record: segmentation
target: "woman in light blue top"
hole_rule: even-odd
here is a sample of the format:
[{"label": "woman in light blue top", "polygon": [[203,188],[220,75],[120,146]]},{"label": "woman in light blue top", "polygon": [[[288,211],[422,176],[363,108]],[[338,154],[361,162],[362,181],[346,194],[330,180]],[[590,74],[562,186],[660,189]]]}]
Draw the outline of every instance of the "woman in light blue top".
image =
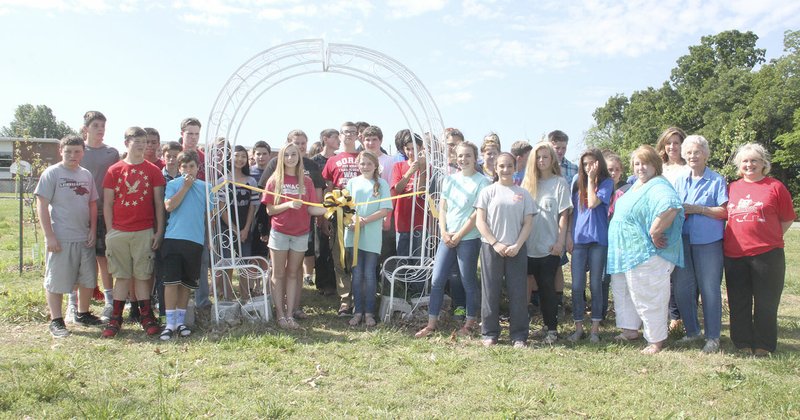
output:
[{"label": "woman in light blue top", "polygon": [[660,351],[667,338],[668,308],[670,292],[670,274],[676,265],[683,266],[683,251],[681,232],[684,217],[682,204],[670,183],[661,175],[662,163],[652,146],[642,145],[632,153],[631,163],[633,172],[637,177],[637,182],[616,203],[614,216],[609,224],[607,271],[612,277],[612,289],[614,294],[617,324],[624,331],[617,338],[623,340],[637,339],[639,326],[644,325],[644,335],[649,344],[642,350],[642,354],[654,354]]},{"label": "woman in light blue top", "polygon": [[[346,187],[357,205],[356,214],[351,225],[345,231],[345,246],[351,253],[357,253],[357,264],[352,271],[352,294],[354,305],[354,314],[349,322],[349,326],[357,326],[363,319],[366,326],[371,327],[375,325],[375,301],[377,281],[376,276],[377,262],[382,246],[382,221],[392,208],[391,201],[387,200],[375,203],[361,204],[390,197],[390,188],[387,182],[379,176],[379,161],[376,155],[368,151],[362,151],[358,157],[358,163],[361,174],[348,182]],[[354,230],[357,223],[360,228],[358,249],[354,249]]]},{"label": "woman in light blue top", "polygon": [[688,343],[702,338],[697,311],[697,289],[702,297],[704,326],[706,342],[703,352],[710,353],[718,351],[721,326],[721,285],[723,265],[723,244],[724,220],[727,216],[726,204],[728,200],[727,185],[723,177],[706,166],[710,153],[707,140],[703,136],[689,135],[682,144],[682,155],[691,171],[677,177],[674,184],[687,216],[682,229],[685,267],[675,269],[672,275],[673,293],[686,330],[686,336],[681,340]]},{"label": "woman in light blue top", "polygon": [[490,184],[488,178],[476,171],[477,146],[469,142],[461,142],[456,149],[456,156],[461,172],[451,175],[444,180],[439,205],[439,224],[442,238],[434,261],[432,287],[430,299],[428,324],[414,335],[418,338],[426,337],[436,330],[444,295],[444,287],[452,270],[453,266],[457,264],[466,297],[466,322],[458,332],[461,335],[470,335],[477,325],[477,316],[479,309],[479,299],[477,279],[477,263],[480,250],[480,234],[475,226],[476,211],[474,206],[482,189]]}]

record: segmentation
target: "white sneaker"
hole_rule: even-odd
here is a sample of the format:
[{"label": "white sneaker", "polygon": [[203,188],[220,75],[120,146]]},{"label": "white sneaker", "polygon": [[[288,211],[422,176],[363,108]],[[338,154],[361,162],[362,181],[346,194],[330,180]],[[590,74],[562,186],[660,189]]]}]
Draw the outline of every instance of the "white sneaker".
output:
[{"label": "white sneaker", "polygon": [[557,332],[555,331],[548,331],[543,340],[541,341],[545,344],[547,344],[551,345],[556,343],[558,339]]},{"label": "white sneaker", "polygon": [[67,308],[65,318],[64,316],[64,321],[71,324],[75,323],[76,316],[77,312],[77,309],[75,305],[74,305],[69,304]]},{"label": "white sneaker", "polygon": [[110,321],[113,311],[113,304],[106,303],[101,313],[100,320],[106,323]]}]

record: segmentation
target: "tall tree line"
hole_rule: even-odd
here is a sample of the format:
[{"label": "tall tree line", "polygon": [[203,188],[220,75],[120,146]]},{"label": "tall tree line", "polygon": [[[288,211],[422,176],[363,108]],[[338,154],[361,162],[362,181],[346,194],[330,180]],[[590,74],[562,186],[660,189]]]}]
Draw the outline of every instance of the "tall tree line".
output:
[{"label": "tall tree line", "polygon": [[800,72],[800,31],[786,31],[784,35],[784,55],[765,63],[765,50],[756,48],[757,34],[733,30],[702,37],[699,45],[689,47],[689,53],[678,59],[669,79],[659,87],[651,87],[633,92],[630,97],[620,94],[610,97],[605,104],[594,111],[595,125],[587,132],[585,142],[593,147],[614,150],[624,157],[641,144],[654,144],[659,134],[669,126],[679,126],[689,134],[701,134],[708,140],[712,149],[709,166],[732,179],[736,174],[730,160],[740,144],[754,141],[762,143],[773,155],[773,175],[787,185],[792,193],[796,206],[800,205]]}]

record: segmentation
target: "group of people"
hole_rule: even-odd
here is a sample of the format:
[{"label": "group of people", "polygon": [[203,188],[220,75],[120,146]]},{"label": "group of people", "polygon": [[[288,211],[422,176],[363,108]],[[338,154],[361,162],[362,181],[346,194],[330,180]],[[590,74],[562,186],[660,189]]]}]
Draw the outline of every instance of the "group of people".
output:
[{"label": "group of people", "polygon": [[[711,152],[705,138],[671,127],[652,146],[642,145],[630,155],[631,178],[623,179],[625,161],[613,152],[589,149],[581,153],[577,166],[565,158],[569,137],[558,129],[537,145],[518,140],[504,153],[497,135],[491,132],[478,147],[455,128],[445,131],[449,175],[433,183],[425,152],[427,139],[405,129],[395,134],[396,155],[385,153],[381,128],[364,123],[345,122],[340,129],[323,130],[313,156],[307,157],[308,136],[301,130],[293,130],[273,159],[267,142],[258,141],[250,151],[239,145],[226,158],[228,178],[215,180],[219,193],[237,207],[235,221],[223,216],[222,225],[234,239],[238,256],[261,255],[271,261],[271,290],[279,328],[295,329],[306,315],[299,303],[303,282],[314,283],[321,294],[339,296],[339,316],[350,316],[349,325],[376,325],[376,274],[386,257],[420,255],[427,188],[438,188],[437,220],[440,238],[433,263],[428,323],[414,335],[425,338],[437,330],[446,291],[452,297],[455,316],[464,317],[458,335],[481,334],[483,345],[496,345],[500,334],[500,304],[505,283],[512,346],[526,347],[530,333],[529,304],[540,306],[543,322],[542,341],[550,345],[558,340],[559,307],[563,306],[564,266],[571,262],[573,331],[566,340],[600,342],[600,324],[606,317],[611,289],[620,341],[639,339],[640,328],[648,345],[641,352],[652,355],[662,349],[670,327],[683,325],[686,343],[705,338],[704,353],[718,351],[722,313],[721,282],[724,269],[730,308],[731,340],[740,351],[761,356],[776,351],[777,315],[785,269],[783,236],[796,216],[787,189],[770,176],[769,154],[759,143],[744,144],[734,157],[740,178],[728,185],[723,177],[706,166]],[[61,309],[62,294],[70,294],[71,321],[83,325],[105,324],[102,337],[113,338],[122,326],[122,313],[127,300],[146,332],[164,340],[192,334],[184,319],[191,290],[199,309],[209,305],[206,213],[212,198],[206,195],[203,151],[197,148],[201,123],[192,117],[181,122],[181,141],[161,144],[157,130],[132,127],[125,132],[126,156],[119,162],[117,152],[103,143],[105,116],[93,110],[85,115],[83,137],[70,136],[60,142],[62,161],[43,172],[36,193],[48,250],[45,286],[51,316],[50,331],[56,337],[68,335]],[[355,203],[355,216],[341,221],[324,219],[323,198],[327,192],[346,189]],[[102,318],[94,317],[87,308],[99,269],[107,303]],[[239,299],[251,299],[251,279],[240,273]],[[585,329],[587,280],[590,288],[590,327]],[[161,318],[155,316],[149,299],[155,290]],[[698,300],[702,300],[703,330],[698,320]],[[229,291],[231,272],[220,287]]]}]

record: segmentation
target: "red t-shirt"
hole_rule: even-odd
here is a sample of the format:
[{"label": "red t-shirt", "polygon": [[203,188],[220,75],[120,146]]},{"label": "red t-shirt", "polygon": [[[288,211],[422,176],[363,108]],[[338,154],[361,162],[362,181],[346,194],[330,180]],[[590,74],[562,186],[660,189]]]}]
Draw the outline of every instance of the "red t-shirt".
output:
[{"label": "red t-shirt", "polygon": [[360,175],[360,172],[357,161],[358,153],[341,152],[328,159],[322,172],[322,177],[326,180],[332,182],[334,188],[341,189],[345,188],[349,180]]},{"label": "red t-shirt", "polygon": [[751,183],[740,179],[729,185],[728,220],[724,235],[724,255],[735,258],[759,255],[774,249],[784,247],[783,231],[780,223],[794,220],[796,217],[789,192],[781,182],[771,177],[766,177],[760,181]]},{"label": "red t-shirt", "polygon": [[[296,236],[303,235],[310,232],[310,216],[307,209],[308,206],[304,204],[298,209],[289,209],[271,217],[271,227],[277,231],[286,235]],[[288,175],[284,175],[284,182],[281,194],[288,197],[297,198],[307,202],[316,202],[316,195],[313,183],[310,177],[304,175],[304,180],[305,194],[300,195],[297,177]],[[261,203],[272,205],[274,202],[274,196],[266,193],[262,197]],[[267,183],[265,189],[268,191],[275,191],[275,181],[271,178]],[[278,205],[288,201],[286,198],[280,197]]]},{"label": "red t-shirt", "polygon": [[[412,209],[416,202],[416,209],[414,212],[413,230],[421,230],[425,211],[424,207],[425,203],[425,193],[420,195],[401,198],[395,200],[394,208],[395,228],[396,232],[401,232],[403,233],[412,231]],[[395,196],[400,194],[413,192],[414,184],[419,172],[412,175],[405,188],[404,191],[396,191],[396,186],[398,182],[408,170],[410,166],[407,160],[395,163],[393,169],[391,183],[391,194]]]},{"label": "red t-shirt", "polygon": [[155,225],[155,209],[153,192],[155,187],[164,187],[165,179],[161,171],[153,164],[147,161],[134,165],[128,163],[122,160],[109,167],[103,182],[103,189],[114,189],[112,228],[120,231],[131,232],[152,229]]},{"label": "red t-shirt", "polygon": [[197,154],[198,152],[199,160],[199,164],[198,168],[197,179],[205,181],[205,156],[204,152],[198,149],[196,149]]}]

